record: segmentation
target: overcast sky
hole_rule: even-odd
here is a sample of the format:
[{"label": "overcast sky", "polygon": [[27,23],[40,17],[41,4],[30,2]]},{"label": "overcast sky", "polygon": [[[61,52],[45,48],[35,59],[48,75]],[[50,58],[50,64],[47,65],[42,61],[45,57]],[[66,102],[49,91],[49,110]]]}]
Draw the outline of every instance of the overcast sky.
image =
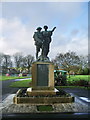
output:
[{"label": "overcast sky", "polygon": [[2,2],[1,4],[0,2],[0,6],[2,10],[2,16],[0,13],[0,52],[4,52],[3,53],[12,55],[17,52],[21,52],[25,54],[25,55],[30,54],[35,56],[35,47],[33,37],[34,32],[35,32],[37,27],[39,27],[39,26],[43,28],[44,25],[48,25],[50,31],[54,27],[56,27],[56,29],[53,34],[52,39],[52,41],[50,45],[50,51],[49,56],[50,58],[54,58],[58,53],[64,53],[70,50],[75,52],[78,54],[87,55],[88,53],[88,2]]}]

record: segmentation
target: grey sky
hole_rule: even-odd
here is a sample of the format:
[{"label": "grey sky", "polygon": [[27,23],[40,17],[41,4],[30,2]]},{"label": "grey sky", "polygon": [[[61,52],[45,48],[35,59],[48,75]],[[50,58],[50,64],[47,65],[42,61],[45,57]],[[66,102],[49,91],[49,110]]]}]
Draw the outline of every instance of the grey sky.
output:
[{"label": "grey sky", "polygon": [[84,55],[88,54],[88,4],[86,1],[85,3],[79,2],[66,2],[62,3],[58,2],[25,2],[5,3],[6,2],[2,3],[2,18],[0,15],[0,28],[2,25],[2,31],[1,29],[2,34],[0,36],[0,51],[1,51],[7,54],[13,54],[16,52],[22,52],[25,54],[30,54],[35,55],[35,48],[34,41],[32,37],[35,30],[38,26],[44,27],[42,26],[47,25],[48,25],[50,30],[55,26],[57,27],[52,37],[52,42],[50,46],[50,52],[49,54],[50,58],[54,58],[59,52],[65,52],[69,50],[77,52],[79,54],[84,54]]}]

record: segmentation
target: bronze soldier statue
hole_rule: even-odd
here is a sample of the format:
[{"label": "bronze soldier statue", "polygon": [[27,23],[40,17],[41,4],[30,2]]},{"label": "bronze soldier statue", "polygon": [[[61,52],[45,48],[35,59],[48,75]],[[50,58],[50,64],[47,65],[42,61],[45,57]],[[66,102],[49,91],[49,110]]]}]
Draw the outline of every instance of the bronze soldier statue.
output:
[{"label": "bronze soldier statue", "polygon": [[[45,25],[44,27],[45,31],[41,31],[41,29],[43,28],[39,27],[36,29],[37,31],[36,33],[35,31],[33,37],[35,42],[36,48],[36,58],[39,62],[39,60],[42,61],[47,61],[45,60],[49,61],[49,58],[47,56],[49,52],[50,42],[52,41],[51,37],[53,32],[56,28],[55,26],[51,31],[47,31],[48,27],[48,26]],[[42,50],[41,54],[38,58],[38,53],[40,52],[40,48]]]},{"label": "bronze soldier statue", "polygon": [[44,58],[49,58],[47,56],[49,52],[50,44],[51,40],[52,41],[51,37],[53,32],[56,28],[55,26],[51,31],[47,31],[48,27],[48,26],[45,25],[44,27],[45,31],[42,31],[43,37],[43,42],[42,47],[43,45],[42,50],[42,54]]},{"label": "bronze soldier statue", "polygon": [[36,33],[35,31],[33,37],[35,42],[36,48],[36,59],[38,59],[38,54],[40,51],[41,48],[42,50],[42,42],[43,38],[41,30],[43,28],[39,27],[36,29],[37,31]]}]

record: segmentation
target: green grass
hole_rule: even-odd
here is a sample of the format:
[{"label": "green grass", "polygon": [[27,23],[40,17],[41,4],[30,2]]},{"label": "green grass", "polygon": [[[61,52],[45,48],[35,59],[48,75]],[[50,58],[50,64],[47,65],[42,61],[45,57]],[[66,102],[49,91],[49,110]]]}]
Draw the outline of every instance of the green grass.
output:
[{"label": "green grass", "polygon": [[[22,81],[18,81],[14,82],[9,86],[12,87],[30,87],[30,84],[31,80],[24,80]],[[68,76],[67,80],[68,82],[72,82],[82,80],[86,80],[87,82],[88,78],[88,75],[74,75],[76,76],[72,76],[69,78]],[[70,85],[72,86],[61,86],[64,87],[68,87],[72,88],[76,87],[88,89],[87,87],[81,86],[74,86]],[[18,76],[18,78],[19,78],[19,77]],[[25,77],[24,76],[24,78],[25,78]],[[90,80],[89,79],[89,81],[90,81]]]},{"label": "green grass", "polygon": [[71,89],[75,88],[79,88],[83,89],[90,90],[90,87],[78,86],[56,86],[54,87],[58,89],[59,88],[73,88]]},{"label": "green grass", "polygon": [[51,105],[39,105],[38,107],[37,105],[37,110],[40,111],[52,111],[53,109]]},{"label": "green grass", "polygon": [[11,87],[30,87],[31,80],[21,80],[23,81],[18,81],[14,82],[9,86]]},{"label": "green grass", "polygon": [[12,76],[0,76],[0,81],[9,80],[14,79],[18,79],[27,78],[31,78],[26,76],[24,77]]},{"label": "green grass", "polygon": [[67,76],[67,81],[76,81],[83,80],[90,81],[90,75],[74,75],[76,76],[71,75],[69,79],[69,76]]}]

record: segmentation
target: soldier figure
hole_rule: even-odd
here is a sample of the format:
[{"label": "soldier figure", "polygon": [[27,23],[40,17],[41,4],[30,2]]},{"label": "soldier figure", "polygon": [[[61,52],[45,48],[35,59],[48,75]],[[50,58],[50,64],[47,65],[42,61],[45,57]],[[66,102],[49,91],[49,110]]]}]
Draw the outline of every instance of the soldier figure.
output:
[{"label": "soldier figure", "polygon": [[[50,59],[47,57],[47,56],[49,52],[49,48],[51,40],[51,37],[53,32],[56,28],[55,26],[51,31],[47,31],[48,27],[49,26],[44,26],[45,31],[40,32],[42,31],[40,30],[43,28],[39,27],[36,29],[38,31],[34,33],[33,37],[35,42],[36,48],[36,59],[39,60],[43,61],[48,60]],[[38,53],[40,52],[40,48],[42,50],[41,54],[38,58]]]},{"label": "soldier figure", "polygon": [[56,28],[55,26],[51,31],[47,31],[48,27],[49,26],[44,26],[45,31],[42,31],[43,37],[43,43],[42,50],[42,54],[44,58],[47,58],[47,56],[49,52],[49,48],[51,40],[51,37],[53,32]]},{"label": "soldier figure", "polygon": [[42,44],[43,40],[42,42],[43,38],[41,30],[43,28],[39,27],[36,29],[37,31],[36,33],[35,31],[33,37],[35,42],[36,48],[36,59],[38,59],[38,54],[40,51],[41,48],[42,50]]}]

